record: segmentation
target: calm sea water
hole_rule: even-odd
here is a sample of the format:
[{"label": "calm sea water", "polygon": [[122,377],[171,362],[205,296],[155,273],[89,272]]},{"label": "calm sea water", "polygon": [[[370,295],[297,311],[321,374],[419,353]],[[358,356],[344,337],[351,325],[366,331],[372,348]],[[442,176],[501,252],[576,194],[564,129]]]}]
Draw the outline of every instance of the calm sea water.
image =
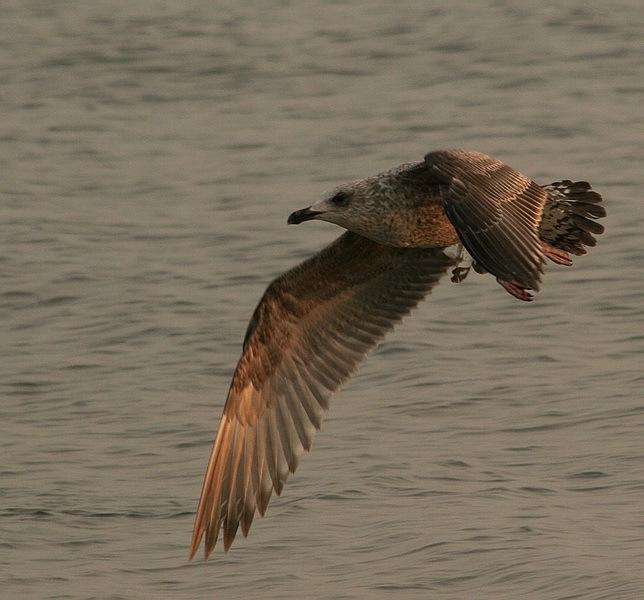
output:
[{"label": "calm sea water", "polygon": [[[230,1],[4,1],[0,6],[0,338],[0,597],[5,598],[641,598],[644,507],[642,453],[642,60],[641,3],[635,0],[538,2]],[[542,291],[530,306],[512,299],[489,277],[472,276],[458,287],[446,282],[385,342],[336,398],[314,448],[246,540],[239,538],[227,556],[219,548],[208,563],[187,561],[189,538],[206,462],[248,318],[267,282],[341,233],[322,222],[288,229],[285,217],[335,183],[371,174],[444,147],[465,147],[490,153],[544,183],[562,178],[589,179],[604,196],[609,215],[599,246],[570,269],[548,268]]]}]

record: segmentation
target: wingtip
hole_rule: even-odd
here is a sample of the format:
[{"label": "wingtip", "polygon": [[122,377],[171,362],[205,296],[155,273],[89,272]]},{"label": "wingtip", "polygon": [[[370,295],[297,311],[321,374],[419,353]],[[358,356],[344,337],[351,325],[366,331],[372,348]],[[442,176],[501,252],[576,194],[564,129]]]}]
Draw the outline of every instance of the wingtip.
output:
[{"label": "wingtip", "polygon": [[192,549],[191,550],[189,554],[189,558],[188,561],[191,562],[196,554],[196,550]]},{"label": "wingtip", "polygon": [[[210,546],[206,544],[204,547],[204,552],[203,561],[207,562],[212,553],[214,549],[214,544]],[[200,539],[198,544],[192,546],[189,557],[189,561],[192,561],[196,555],[199,549],[200,543]]]},{"label": "wingtip", "polygon": [[196,526],[192,536],[189,555],[189,561],[192,561],[197,552],[200,545],[202,535],[198,532]]}]

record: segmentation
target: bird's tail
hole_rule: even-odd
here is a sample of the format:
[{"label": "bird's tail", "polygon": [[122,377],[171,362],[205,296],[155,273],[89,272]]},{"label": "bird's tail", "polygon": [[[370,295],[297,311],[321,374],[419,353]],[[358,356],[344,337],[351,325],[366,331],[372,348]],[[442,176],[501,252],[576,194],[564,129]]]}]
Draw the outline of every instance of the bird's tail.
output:
[{"label": "bird's tail", "polygon": [[573,264],[569,254],[582,255],[586,253],[585,246],[594,247],[597,242],[594,236],[603,233],[604,227],[595,220],[606,216],[606,211],[599,203],[603,202],[601,195],[594,191],[588,182],[573,182],[568,179],[543,186],[547,196],[539,229],[539,236],[542,241],[546,256],[557,263],[567,265]]}]

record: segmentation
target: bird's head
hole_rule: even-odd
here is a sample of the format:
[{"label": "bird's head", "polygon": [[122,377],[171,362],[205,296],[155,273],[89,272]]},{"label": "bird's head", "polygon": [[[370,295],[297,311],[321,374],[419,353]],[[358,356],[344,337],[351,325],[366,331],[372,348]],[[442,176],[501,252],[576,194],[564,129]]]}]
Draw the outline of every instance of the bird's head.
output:
[{"label": "bird's head", "polygon": [[288,219],[288,224],[299,224],[303,222],[316,219],[331,222],[351,230],[361,219],[365,210],[364,201],[351,183],[347,183],[336,187],[322,194],[316,203],[306,208],[293,212]]}]

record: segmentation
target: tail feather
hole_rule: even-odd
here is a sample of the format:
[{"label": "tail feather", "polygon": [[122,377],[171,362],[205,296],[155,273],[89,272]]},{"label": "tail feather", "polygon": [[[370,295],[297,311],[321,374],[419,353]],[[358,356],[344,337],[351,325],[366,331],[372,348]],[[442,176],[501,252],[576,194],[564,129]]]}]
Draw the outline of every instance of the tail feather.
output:
[{"label": "tail feather", "polygon": [[595,220],[606,216],[606,210],[598,203],[602,202],[602,196],[593,190],[587,181],[574,182],[567,180],[563,180],[543,187],[547,194],[547,198],[539,228],[539,236],[543,242],[557,249],[575,255],[582,255],[586,253],[585,246],[594,247],[597,242],[594,236],[603,233],[604,227]]}]

